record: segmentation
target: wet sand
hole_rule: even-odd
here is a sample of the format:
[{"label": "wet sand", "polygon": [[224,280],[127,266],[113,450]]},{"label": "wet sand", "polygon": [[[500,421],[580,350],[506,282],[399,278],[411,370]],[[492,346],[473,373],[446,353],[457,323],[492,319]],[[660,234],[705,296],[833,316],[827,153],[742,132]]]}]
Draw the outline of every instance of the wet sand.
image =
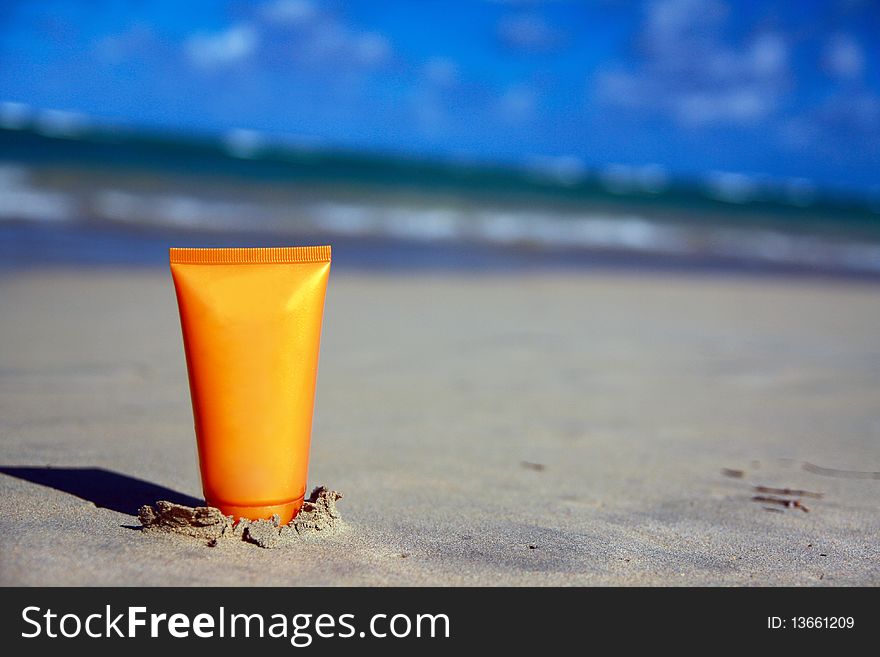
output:
[{"label": "wet sand", "polygon": [[339,504],[345,528],[329,535],[308,535],[293,548],[267,550],[236,540],[209,547],[203,540],[140,531],[136,508],[163,499],[190,505],[201,497],[181,338],[170,278],[165,270],[52,270],[0,274],[0,585],[199,585],[203,584],[356,585],[880,585],[880,290],[878,284],[779,278],[628,274],[332,274],[328,295],[309,485],[325,484],[346,494]]}]

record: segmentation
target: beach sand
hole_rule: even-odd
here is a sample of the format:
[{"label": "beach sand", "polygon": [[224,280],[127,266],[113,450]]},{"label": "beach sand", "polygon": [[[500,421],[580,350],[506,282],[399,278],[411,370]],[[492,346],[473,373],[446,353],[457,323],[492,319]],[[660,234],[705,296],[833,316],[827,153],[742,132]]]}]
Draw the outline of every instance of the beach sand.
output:
[{"label": "beach sand", "polygon": [[[346,494],[338,505],[346,526],[339,532],[309,536],[293,548],[267,550],[238,540],[211,548],[196,539],[143,533],[131,506],[156,502],[153,485],[193,499],[201,496],[180,328],[170,277],[166,270],[51,270],[8,272],[0,276],[0,512],[0,585],[880,585],[880,478],[880,394],[880,288],[876,284],[808,279],[607,273],[375,274],[333,273],[328,294],[309,485],[325,484]],[[755,485],[811,491],[780,496],[753,489]],[[807,508],[753,500],[755,496],[795,500]],[[64,468],[100,468],[83,475]]]}]

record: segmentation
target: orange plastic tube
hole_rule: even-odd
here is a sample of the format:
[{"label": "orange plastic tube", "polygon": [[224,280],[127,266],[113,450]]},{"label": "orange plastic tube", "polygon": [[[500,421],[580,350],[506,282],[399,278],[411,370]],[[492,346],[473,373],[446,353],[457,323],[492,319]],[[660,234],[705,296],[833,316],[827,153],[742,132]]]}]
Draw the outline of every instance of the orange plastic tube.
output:
[{"label": "orange plastic tube", "polygon": [[178,302],[188,373],[204,495],[208,504],[235,518],[259,519],[279,515],[283,524],[293,519],[301,508],[305,493],[323,311],[331,258],[330,246],[271,248],[170,249],[170,265]]}]

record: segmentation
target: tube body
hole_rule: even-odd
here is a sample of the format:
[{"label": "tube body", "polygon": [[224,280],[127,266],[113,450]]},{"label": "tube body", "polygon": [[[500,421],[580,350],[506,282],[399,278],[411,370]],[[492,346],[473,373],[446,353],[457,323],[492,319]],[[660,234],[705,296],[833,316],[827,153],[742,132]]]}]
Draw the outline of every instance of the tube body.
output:
[{"label": "tube body", "polygon": [[236,518],[268,518],[277,513],[286,524],[300,511],[305,493],[323,310],[331,259],[330,247],[182,249],[170,249],[170,265],[179,307],[205,502]]}]

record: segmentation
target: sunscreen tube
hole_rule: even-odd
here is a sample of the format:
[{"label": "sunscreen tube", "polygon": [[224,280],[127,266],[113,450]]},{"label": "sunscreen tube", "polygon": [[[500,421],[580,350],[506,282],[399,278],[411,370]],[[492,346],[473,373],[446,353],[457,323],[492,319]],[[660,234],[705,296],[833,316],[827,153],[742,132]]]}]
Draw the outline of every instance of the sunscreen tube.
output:
[{"label": "sunscreen tube", "polygon": [[330,246],[273,248],[170,248],[170,266],[176,292],[183,336],[205,502],[237,520],[268,518],[277,513],[283,525],[291,521],[302,507],[305,492],[324,301],[331,260]]}]

